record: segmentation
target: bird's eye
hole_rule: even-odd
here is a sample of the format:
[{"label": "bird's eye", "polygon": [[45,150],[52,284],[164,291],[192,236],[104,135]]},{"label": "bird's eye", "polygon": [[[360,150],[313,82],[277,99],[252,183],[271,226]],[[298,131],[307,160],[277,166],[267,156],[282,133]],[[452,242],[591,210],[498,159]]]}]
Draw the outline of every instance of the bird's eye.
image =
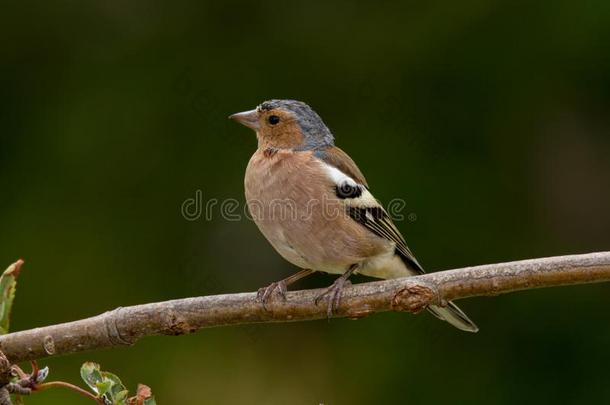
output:
[{"label": "bird's eye", "polygon": [[276,115],[272,115],[268,117],[268,120],[269,124],[274,125],[278,124],[280,121],[280,117]]}]

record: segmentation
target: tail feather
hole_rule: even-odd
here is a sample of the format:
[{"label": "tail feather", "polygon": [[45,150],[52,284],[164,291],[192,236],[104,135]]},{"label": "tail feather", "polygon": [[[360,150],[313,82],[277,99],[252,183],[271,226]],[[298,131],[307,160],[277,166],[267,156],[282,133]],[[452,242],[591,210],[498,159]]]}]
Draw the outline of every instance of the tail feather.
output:
[{"label": "tail feather", "polygon": [[447,322],[457,328],[461,330],[474,333],[478,332],[478,328],[459,307],[452,302],[448,302],[447,307],[431,306],[427,307],[428,311],[438,318]]},{"label": "tail feather", "polygon": [[[438,318],[447,322],[451,325],[463,331],[475,333],[479,330],[475,323],[469,319],[467,315],[450,300],[445,307],[435,306],[427,306],[428,311]],[[425,272],[423,268],[417,261],[405,245],[403,250],[396,248],[395,253],[400,259],[401,266],[391,268],[394,270],[391,274],[387,273],[384,278],[393,278],[424,274]],[[405,256],[404,249],[409,253]]]}]

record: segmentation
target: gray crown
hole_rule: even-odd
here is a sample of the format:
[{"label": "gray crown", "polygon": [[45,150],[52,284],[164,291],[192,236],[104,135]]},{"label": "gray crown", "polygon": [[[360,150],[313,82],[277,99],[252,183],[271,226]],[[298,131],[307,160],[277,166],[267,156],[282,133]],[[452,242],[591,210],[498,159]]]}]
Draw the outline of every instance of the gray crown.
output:
[{"label": "gray crown", "polygon": [[296,148],[296,150],[313,150],[333,146],[334,144],[334,137],[321,118],[310,106],[303,102],[295,100],[270,100],[262,103],[259,107],[262,110],[270,110],[278,108],[292,112],[298,123],[305,138],[303,144]]}]

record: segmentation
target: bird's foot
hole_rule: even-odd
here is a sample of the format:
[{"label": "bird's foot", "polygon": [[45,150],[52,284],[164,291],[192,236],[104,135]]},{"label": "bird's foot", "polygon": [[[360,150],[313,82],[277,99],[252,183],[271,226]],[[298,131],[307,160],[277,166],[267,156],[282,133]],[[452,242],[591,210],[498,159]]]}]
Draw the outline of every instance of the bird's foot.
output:
[{"label": "bird's foot", "polygon": [[286,282],[283,280],[271,283],[270,285],[259,289],[257,293],[257,301],[261,302],[264,308],[266,309],[266,305],[273,293],[276,289],[278,294],[285,302],[286,300],[286,295],[287,289]]},{"label": "bird's foot", "polygon": [[343,277],[340,277],[334,281],[334,283],[330,286],[323,292],[316,297],[314,301],[316,305],[326,296],[328,296],[327,303],[327,317],[330,318],[332,317],[334,312],[339,306],[341,298],[342,292],[345,286],[351,285],[351,282],[347,279]]}]

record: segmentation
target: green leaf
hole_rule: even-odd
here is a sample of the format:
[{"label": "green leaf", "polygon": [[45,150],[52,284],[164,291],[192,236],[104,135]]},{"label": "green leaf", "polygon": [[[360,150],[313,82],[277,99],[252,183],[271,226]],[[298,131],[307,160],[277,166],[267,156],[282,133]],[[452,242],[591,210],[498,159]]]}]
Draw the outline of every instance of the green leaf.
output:
[{"label": "green leaf", "polygon": [[106,403],[114,405],[131,405],[135,404],[156,405],[155,401],[150,388],[142,384],[138,385],[137,396],[128,398],[129,392],[123,384],[118,376],[112,373],[105,371],[101,371],[99,364],[92,362],[85,362],[81,368],[81,377],[90,388],[96,393],[98,398],[103,398]]},{"label": "green leaf", "polygon": [[102,396],[109,392],[112,386],[112,382],[107,380],[104,380],[104,381],[96,383],[96,388],[94,391],[99,395],[97,396]]},{"label": "green leaf", "polygon": [[103,371],[102,376],[104,380],[110,383],[110,388],[106,396],[111,400],[113,404],[119,404],[127,397],[128,393],[127,389],[122,383],[119,377],[112,373]]},{"label": "green leaf", "polygon": [[8,267],[0,277],[0,335],[7,334],[9,330],[10,316],[16,289],[16,279],[20,271],[24,261],[20,259]]},{"label": "green leaf", "polygon": [[124,402],[124,401],[127,397],[129,393],[128,390],[124,390],[114,393],[113,394],[113,400],[115,401],[119,401]]},{"label": "green leaf", "polygon": [[106,382],[105,382],[101,372],[99,364],[92,362],[85,362],[81,367],[80,373],[83,380],[91,389],[94,392],[99,396],[101,395],[98,386],[98,384],[106,390],[110,390],[110,384],[106,389],[105,386]]}]

